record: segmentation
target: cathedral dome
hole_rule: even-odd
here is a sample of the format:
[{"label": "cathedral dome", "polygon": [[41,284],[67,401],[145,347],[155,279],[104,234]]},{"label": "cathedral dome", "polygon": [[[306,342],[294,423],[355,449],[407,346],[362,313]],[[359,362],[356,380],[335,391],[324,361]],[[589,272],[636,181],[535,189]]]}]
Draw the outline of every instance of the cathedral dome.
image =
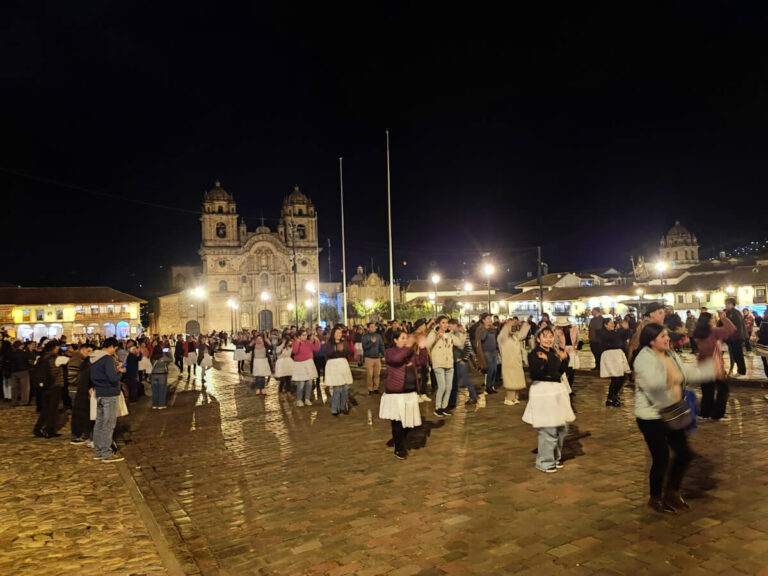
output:
[{"label": "cathedral dome", "polygon": [[684,227],[680,223],[677,219],[674,226],[668,231],[667,236],[690,236],[690,232]]},{"label": "cathedral dome", "polygon": [[220,201],[227,201],[232,202],[233,198],[228,192],[221,187],[221,183],[218,181],[216,181],[214,187],[207,192],[205,196],[205,202]]},{"label": "cathedral dome", "polygon": [[295,185],[292,193],[287,196],[284,201],[284,205],[291,204],[310,204],[309,198],[301,192],[299,186]]}]

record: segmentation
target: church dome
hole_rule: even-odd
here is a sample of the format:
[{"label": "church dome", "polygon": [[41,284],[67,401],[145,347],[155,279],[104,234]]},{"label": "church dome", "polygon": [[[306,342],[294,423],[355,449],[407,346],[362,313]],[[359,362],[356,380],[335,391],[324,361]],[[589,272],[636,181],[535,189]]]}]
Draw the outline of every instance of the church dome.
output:
[{"label": "church dome", "polygon": [[216,181],[214,187],[207,192],[205,196],[205,202],[222,201],[227,201],[232,202],[233,198],[228,192],[221,187],[221,183],[218,181]]},{"label": "church dome", "polygon": [[364,271],[362,266],[358,266],[356,270],[356,274],[352,276],[350,280],[350,284],[360,284],[362,285],[365,281],[366,277],[365,276]]},{"label": "church dome", "polygon": [[269,234],[272,232],[271,231],[269,227],[264,225],[261,225],[256,228],[255,233],[258,234]]},{"label": "church dome", "polygon": [[295,184],[293,192],[286,197],[284,201],[284,205],[291,204],[309,204],[311,203],[308,197],[301,192],[299,186]]},{"label": "church dome", "polygon": [[684,227],[680,223],[677,219],[674,226],[668,231],[667,236],[690,236],[690,232]]}]

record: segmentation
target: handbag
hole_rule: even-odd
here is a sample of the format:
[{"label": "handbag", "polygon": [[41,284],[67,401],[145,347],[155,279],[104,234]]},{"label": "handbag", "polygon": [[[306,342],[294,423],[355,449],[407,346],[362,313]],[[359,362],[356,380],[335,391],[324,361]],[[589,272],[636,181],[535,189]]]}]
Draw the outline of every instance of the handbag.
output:
[{"label": "handbag", "polygon": [[685,397],[666,408],[659,409],[659,414],[666,427],[671,430],[685,430],[693,424],[693,414]]}]

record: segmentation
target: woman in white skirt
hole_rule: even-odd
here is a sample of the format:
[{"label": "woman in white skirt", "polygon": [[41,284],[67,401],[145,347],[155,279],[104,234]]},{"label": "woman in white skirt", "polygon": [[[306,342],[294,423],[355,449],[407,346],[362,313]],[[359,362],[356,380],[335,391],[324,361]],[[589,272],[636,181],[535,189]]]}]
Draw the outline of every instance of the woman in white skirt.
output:
[{"label": "woman in white skirt", "polygon": [[204,335],[200,337],[200,341],[198,347],[198,361],[201,368],[201,380],[204,385],[205,382],[206,369],[213,367],[213,360],[211,352],[211,348],[206,337]]},{"label": "woman in white skirt", "polygon": [[337,417],[340,411],[345,414],[349,413],[347,402],[349,385],[353,383],[353,379],[349,365],[349,359],[354,358],[354,351],[347,338],[344,337],[342,327],[337,325],[333,329],[326,345],[325,385],[332,389],[331,413]]},{"label": "woman in white skirt", "polygon": [[183,365],[187,367],[187,379],[188,381],[193,373],[196,377],[197,356],[196,349],[197,351],[196,343],[193,336],[188,335],[184,347],[184,356]]},{"label": "woman in white skirt", "polygon": [[624,349],[630,336],[628,324],[625,320],[622,327],[617,329],[612,318],[607,317],[603,319],[603,329],[601,333],[601,341],[602,353],[600,361],[600,378],[611,378],[605,406],[621,407],[619,396],[625,380],[625,374],[629,373],[630,369]]},{"label": "woman in white skirt", "polygon": [[309,334],[307,330],[300,329],[297,336],[292,345],[293,359],[293,372],[292,379],[296,386],[296,405],[300,407],[307,405],[312,405],[311,397],[313,380],[317,377],[317,371],[313,359],[313,355],[320,347],[320,342],[314,334],[308,340]]},{"label": "woman in white skirt", "polygon": [[567,430],[567,423],[575,420],[570,401],[567,384],[562,381],[569,361],[567,351],[554,347],[554,330],[548,326],[539,330],[536,335],[537,347],[529,353],[528,360],[532,383],[529,393],[529,399],[522,420],[538,430],[538,451],[536,459],[536,468],[542,472],[553,473],[562,467],[562,449]]},{"label": "woman in white skirt", "polygon": [[252,368],[251,372],[254,377],[254,381],[251,388],[256,390],[256,394],[262,395],[266,395],[265,387],[267,382],[272,374],[267,357],[267,352],[262,335],[257,334],[252,344]]},{"label": "woman in white skirt", "polygon": [[278,393],[289,392],[290,388],[290,382],[293,374],[292,341],[290,334],[286,332],[282,336],[280,341],[275,348],[277,357],[275,368],[274,376],[278,379],[279,383]]},{"label": "woman in white skirt", "polygon": [[242,372],[243,370],[246,359],[246,347],[247,339],[241,332],[234,337],[235,350],[233,356],[233,360],[237,362],[238,368],[238,372]]},{"label": "woman in white skirt", "polygon": [[386,373],[385,393],[381,396],[379,418],[391,421],[395,457],[404,460],[407,456],[405,441],[408,429],[421,426],[422,422],[419,407],[419,397],[417,393],[418,367],[429,363],[426,348],[426,339],[422,334],[417,341],[416,337],[401,330],[395,330],[393,336],[394,346],[385,351]]}]

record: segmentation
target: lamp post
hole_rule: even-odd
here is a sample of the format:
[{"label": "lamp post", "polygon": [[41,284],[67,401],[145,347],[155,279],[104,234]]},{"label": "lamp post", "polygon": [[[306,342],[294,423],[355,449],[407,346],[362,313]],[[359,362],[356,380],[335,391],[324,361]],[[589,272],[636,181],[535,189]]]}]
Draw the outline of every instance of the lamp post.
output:
[{"label": "lamp post", "polygon": [[231,310],[231,332],[233,336],[235,332],[235,312],[239,307],[235,301],[231,299],[227,299],[227,305]]},{"label": "lamp post", "polygon": [[667,268],[667,263],[660,261],[656,263],[656,268],[659,273],[660,277],[661,298],[665,305],[664,286],[664,272]]},{"label": "lamp post", "polygon": [[439,274],[434,274],[431,276],[431,280],[434,285],[435,291],[435,314],[437,317],[437,309],[439,300],[438,285],[439,282],[441,278],[440,278]]},{"label": "lamp post", "polygon": [[[314,282],[309,281],[306,285],[306,290],[311,294],[314,296],[316,289]],[[319,295],[319,291],[318,294],[318,298],[317,302],[318,308],[318,325],[320,322],[320,310]],[[312,327],[310,323],[310,328]],[[311,296],[310,299],[311,301]]]},{"label": "lamp post", "polygon": [[367,298],[364,302],[365,309],[366,315],[366,322],[369,322],[370,314],[370,310],[373,304],[372,300]]},{"label": "lamp post", "polygon": [[494,266],[491,264],[487,264],[483,267],[483,271],[486,276],[487,280],[487,286],[488,308],[488,313],[491,314],[491,303],[490,282],[490,278],[494,271]]},{"label": "lamp post", "polygon": [[266,318],[267,304],[270,299],[270,295],[268,291],[263,291],[260,296],[264,306],[263,311],[265,312],[262,316],[264,322],[259,322],[259,327],[261,331],[267,329],[261,324],[265,324]]},{"label": "lamp post", "polygon": [[205,290],[200,287],[189,290],[190,295],[194,297],[197,301],[195,303],[196,317],[196,321],[198,325],[198,330],[200,330],[199,321],[199,305],[200,301],[205,297]]}]

